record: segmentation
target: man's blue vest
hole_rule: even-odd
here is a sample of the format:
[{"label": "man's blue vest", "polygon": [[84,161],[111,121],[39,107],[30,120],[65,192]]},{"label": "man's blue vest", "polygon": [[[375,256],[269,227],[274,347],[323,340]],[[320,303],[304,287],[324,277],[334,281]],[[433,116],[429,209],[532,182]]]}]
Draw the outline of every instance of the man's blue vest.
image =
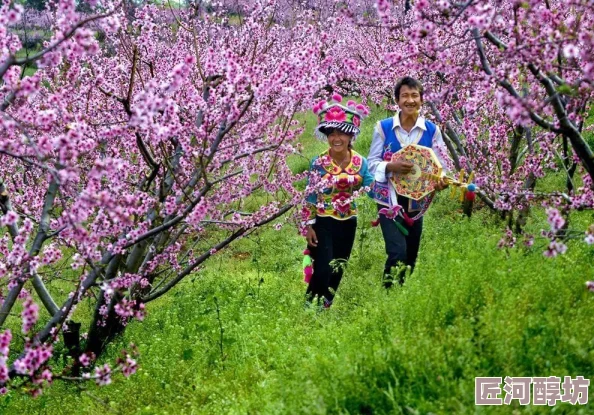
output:
[{"label": "man's blue vest", "polygon": [[[402,147],[399,141],[398,141],[394,127],[394,118],[392,117],[380,121],[380,126],[384,136],[384,144],[381,156],[383,161],[386,152],[395,153],[401,149]],[[390,206],[390,200],[388,183],[374,182],[372,189],[373,198],[378,203],[386,206]],[[425,128],[426,128],[417,144],[426,147],[432,148],[433,139],[436,129],[436,125],[430,121],[425,120]]]},{"label": "man's blue vest", "polygon": [[[395,129],[393,128],[394,124],[394,117],[379,121],[385,138],[384,143],[384,148],[382,152],[382,160],[386,151],[390,151],[391,153],[395,153],[401,149],[401,145],[396,136]],[[426,129],[423,133],[420,140],[415,144],[431,148],[433,143],[432,140],[436,130],[436,125],[430,121],[425,120],[425,125]]]}]

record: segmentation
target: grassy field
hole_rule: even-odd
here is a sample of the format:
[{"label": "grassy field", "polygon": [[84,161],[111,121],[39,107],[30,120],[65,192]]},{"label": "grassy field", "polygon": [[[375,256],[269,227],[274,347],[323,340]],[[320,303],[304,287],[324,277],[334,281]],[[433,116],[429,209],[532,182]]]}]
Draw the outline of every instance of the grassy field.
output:
[{"label": "grassy field", "polygon": [[[178,286],[171,294],[149,304],[145,322],[131,324],[123,337],[109,349],[104,361],[113,361],[121,349],[133,341],[140,349],[139,372],[127,380],[118,375],[108,387],[56,383],[36,400],[15,391],[0,399],[0,413],[5,414],[352,414],[592,414],[591,406],[558,405],[553,408],[521,405],[476,407],[474,403],[474,376],[594,376],[593,295],[584,289],[584,282],[593,277],[594,249],[581,242],[570,243],[567,255],[546,260],[542,244],[507,251],[496,249],[504,225],[489,211],[478,209],[470,220],[462,215],[459,204],[446,195],[441,193],[427,215],[418,266],[404,287],[385,292],[379,281],[385,259],[380,229],[369,227],[376,210],[370,201],[362,199],[358,234],[350,264],[331,311],[303,310],[304,285],[300,269],[304,240],[288,224],[279,231],[266,227],[213,257],[204,269]],[[533,234],[547,227],[544,213],[538,210],[526,227]],[[367,155],[372,124],[369,120],[355,148]],[[592,222],[592,213],[572,213],[571,223],[579,229]],[[325,148],[323,144],[305,138],[308,157]],[[296,171],[307,167],[306,159],[295,157],[288,162]],[[310,132],[313,117],[306,118]]]}]

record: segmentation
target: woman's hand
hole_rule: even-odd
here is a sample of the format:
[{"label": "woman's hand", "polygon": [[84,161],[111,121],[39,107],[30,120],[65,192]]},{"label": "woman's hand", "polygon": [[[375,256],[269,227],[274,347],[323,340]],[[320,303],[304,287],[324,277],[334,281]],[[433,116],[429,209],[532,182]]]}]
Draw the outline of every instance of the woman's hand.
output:
[{"label": "woman's hand", "polygon": [[404,161],[400,160],[399,160],[392,162],[388,162],[386,166],[386,170],[395,174],[400,174],[404,175],[409,174],[412,170],[414,166],[415,165],[411,162]]},{"label": "woman's hand", "polygon": [[307,225],[307,231],[306,238],[308,245],[313,247],[317,247],[318,239],[317,241],[317,236],[315,231],[311,225]]}]

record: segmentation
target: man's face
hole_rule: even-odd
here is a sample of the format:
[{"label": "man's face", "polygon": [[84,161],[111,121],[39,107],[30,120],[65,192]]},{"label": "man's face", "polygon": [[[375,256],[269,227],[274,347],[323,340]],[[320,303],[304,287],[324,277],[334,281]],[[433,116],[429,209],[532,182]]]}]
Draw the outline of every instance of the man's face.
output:
[{"label": "man's face", "polygon": [[422,104],[422,101],[420,93],[416,88],[412,88],[406,85],[403,85],[400,90],[400,95],[397,102],[404,116],[417,116],[419,111]]}]

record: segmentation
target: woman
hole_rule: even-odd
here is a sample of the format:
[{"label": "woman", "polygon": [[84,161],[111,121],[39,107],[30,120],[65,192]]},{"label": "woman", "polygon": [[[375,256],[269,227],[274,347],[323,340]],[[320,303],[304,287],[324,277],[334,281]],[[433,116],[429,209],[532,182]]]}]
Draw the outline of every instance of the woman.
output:
[{"label": "woman", "polygon": [[350,100],[346,106],[341,105],[342,97],[334,93],[331,102],[321,101],[312,109],[318,117],[319,123],[315,131],[316,137],[328,141],[329,149],[313,159],[310,166],[306,203],[304,211],[308,249],[313,261],[313,273],[306,292],[306,304],[310,306],[315,296],[326,309],[330,307],[343,274],[343,268],[349,258],[354,241],[357,222],[357,211],[354,199],[362,188],[371,185],[373,178],[368,169],[366,159],[352,149],[352,143],[360,132],[359,128],[360,122],[368,113],[367,107]]}]

